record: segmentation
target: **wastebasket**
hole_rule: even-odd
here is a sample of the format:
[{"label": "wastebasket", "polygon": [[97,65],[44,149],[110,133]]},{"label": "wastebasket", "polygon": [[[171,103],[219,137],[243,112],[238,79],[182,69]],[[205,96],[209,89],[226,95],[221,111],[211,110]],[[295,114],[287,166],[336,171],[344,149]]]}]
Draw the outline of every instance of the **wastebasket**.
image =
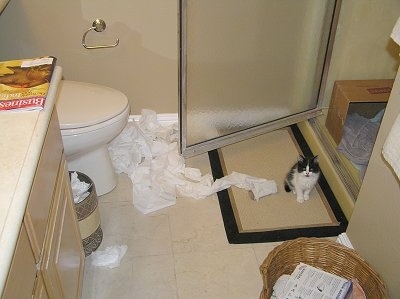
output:
[{"label": "wastebasket", "polygon": [[298,264],[302,262],[330,273],[337,275],[346,279],[356,278],[363,289],[368,298],[388,298],[387,291],[384,283],[377,272],[355,251],[329,239],[317,238],[308,238],[303,237],[292,240],[286,241],[274,248],[268,255],[260,267],[260,272],[263,279],[263,288],[260,295],[260,299],[269,299],[273,292],[273,287],[278,278],[284,274],[290,275]]},{"label": "wastebasket", "polygon": [[[85,256],[89,255],[99,247],[102,241],[103,237],[103,232],[101,227],[99,210],[98,205],[98,198],[96,192],[95,186],[92,180],[85,174],[80,172],[76,172],[79,180],[92,185],[88,188],[89,195],[79,203],[75,203],[75,210],[77,217],[84,250]],[[74,171],[70,171],[70,176],[72,172]]]}]

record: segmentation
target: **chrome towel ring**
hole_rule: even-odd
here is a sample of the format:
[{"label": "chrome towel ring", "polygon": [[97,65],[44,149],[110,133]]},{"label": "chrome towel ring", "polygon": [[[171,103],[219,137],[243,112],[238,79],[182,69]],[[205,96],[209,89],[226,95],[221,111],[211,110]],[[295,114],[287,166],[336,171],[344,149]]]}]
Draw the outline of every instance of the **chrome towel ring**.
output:
[{"label": "chrome towel ring", "polygon": [[104,20],[100,19],[96,19],[92,24],[92,28],[91,26],[83,35],[82,40],[82,45],[87,49],[92,49],[107,48],[116,47],[119,43],[119,38],[117,38],[115,43],[114,44],[106,45],[101,45],[89,46],[87,45],[85,40],[88,33],[93,30],[97,32],[101,32],[105,30],[106,28],[106,24]]}]

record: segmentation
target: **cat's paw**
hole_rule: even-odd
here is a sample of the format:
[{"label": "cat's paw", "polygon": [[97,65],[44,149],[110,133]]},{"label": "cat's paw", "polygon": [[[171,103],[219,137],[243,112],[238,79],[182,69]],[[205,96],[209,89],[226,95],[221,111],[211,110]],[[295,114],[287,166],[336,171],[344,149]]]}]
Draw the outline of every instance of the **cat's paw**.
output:
[{"label": "cat's paw", "polygon": [[309,196],[308,195],[304,195],[304,200],[309,200]]},{"label": "cat's paw", "polygon": [[296,202],[303,203],[304,202],[304,198],[302,197],[297,196],[296,200],[298,201]]}]

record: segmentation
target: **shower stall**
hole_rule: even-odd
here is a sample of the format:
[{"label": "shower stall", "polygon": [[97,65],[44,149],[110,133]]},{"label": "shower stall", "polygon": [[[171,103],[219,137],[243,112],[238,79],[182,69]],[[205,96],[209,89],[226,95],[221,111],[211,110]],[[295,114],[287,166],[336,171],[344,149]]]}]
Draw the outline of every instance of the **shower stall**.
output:
[{"label": "shower stall", "polygon": [[321,97],[323,93],[341,1],[326,0],[180,0],[180,126],[180,143],[181,151],[184,156],[191,156],[217,148],[279,128],[321,115]]}]

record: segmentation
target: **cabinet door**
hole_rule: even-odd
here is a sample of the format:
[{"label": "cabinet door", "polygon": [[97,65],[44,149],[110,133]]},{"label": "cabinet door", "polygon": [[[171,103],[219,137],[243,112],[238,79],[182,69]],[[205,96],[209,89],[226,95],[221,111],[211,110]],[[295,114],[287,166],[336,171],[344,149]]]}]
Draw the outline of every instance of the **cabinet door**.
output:
[{"label": "cabinet door", "polygon": [[26,229],[24,224],[22,224],[15,251],[10,270],[2,297],[2,299],[31,299],[36,277],[36,265],[32,250],[29,241]]},{"label": "cabinet door", "polygon": [[49,234],[46,235],[44,250],[44,258],[41,270],[48,293],[50,298],[80,298],[83,278],[83,274],[84,256],[81,238],[74,208],[69,178],[65,160],[62,159],[52,206],[49,223]]},{"label": "cabinet door", "polygon": [[40,256],[45,236],[54,189],[63,148],[57,114],[55,109],[54,109],[47,132],[35,175],[26,211],[24,220],[26,224],[27,230],[35,256],[37,264],[40,260]]},{"label": "cabinet door", "polygon": [[43,278],[40,272],[38,272],[34,294],[33,299],[49,299],[49,297],[44,283]]}]

